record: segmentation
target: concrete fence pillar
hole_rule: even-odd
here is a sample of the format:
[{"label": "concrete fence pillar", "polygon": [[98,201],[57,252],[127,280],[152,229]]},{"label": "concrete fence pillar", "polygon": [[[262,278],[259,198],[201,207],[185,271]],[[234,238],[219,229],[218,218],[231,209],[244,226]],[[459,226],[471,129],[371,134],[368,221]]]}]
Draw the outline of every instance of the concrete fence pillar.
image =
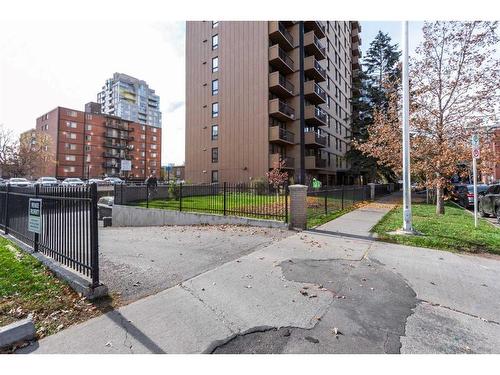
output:
[{"label": "concrete fence pillar", "polygon": [[290,199],[290,228],[306,229],[307,217],[307,186],[301,185],[296,184],[296,185],[289,185]]},{"label": "concrete fence pillar", "polygon": [[370,187],[370,200],[375,200],[375,188],[376,184],[374,183],[368,183],[368,184]]}]

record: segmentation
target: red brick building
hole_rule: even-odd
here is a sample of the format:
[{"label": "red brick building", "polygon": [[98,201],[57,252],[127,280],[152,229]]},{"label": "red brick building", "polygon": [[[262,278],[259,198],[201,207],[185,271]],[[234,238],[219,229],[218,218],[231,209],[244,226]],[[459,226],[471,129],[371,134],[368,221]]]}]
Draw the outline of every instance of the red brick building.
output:
[{"label": "red brick building", "polygon": [[[90,103],[85,106],[86,111],[78,111],[73,109],[58,107],[36,119],[36,129],[49,135],[52,139],[52,144],[50,150],[53,154],[55,163],[48,168],[48,176],[53,176],[57,178],[77,177],[85,179],[90,178],[101,178],[107,176],[117,176],[143,180],[151,174],[159,176],[161,161],[161,128],[136,123],[113,116],[100,113],[95,103]],[[131,160],[131,171],[121,171],[122,160]]]}]

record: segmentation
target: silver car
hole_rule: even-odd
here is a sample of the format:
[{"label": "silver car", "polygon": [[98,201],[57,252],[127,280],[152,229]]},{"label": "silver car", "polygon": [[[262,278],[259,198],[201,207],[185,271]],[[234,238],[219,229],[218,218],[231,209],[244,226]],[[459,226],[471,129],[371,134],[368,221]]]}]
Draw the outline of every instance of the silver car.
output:
[{"label": "silver car", "polygon": [[54,187],[59,185],[59,181],[55,178],[53,177],[40,177],[36,182],[35,184],[46,187]]},{"label": "silver car", "polygon": [[31,186],[31,182],[25,178],[12,178],[8,180],[7,184],[11,186],[20,187],[27,187]]},{"label": "silver car", "polygon": [[67,186],[81,186],[85,185],[83,181],[79,178],[66,178],[62,183],[62,185]]}]

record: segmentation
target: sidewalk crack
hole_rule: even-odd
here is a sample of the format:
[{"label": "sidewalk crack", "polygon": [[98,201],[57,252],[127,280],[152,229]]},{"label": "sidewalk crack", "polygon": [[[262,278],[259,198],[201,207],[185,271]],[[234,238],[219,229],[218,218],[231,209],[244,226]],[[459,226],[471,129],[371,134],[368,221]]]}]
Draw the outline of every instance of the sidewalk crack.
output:
[{"label": "sidewalk crack", "polygon": [[425,300],[419,300],[423,303],[425,303],[432,306],[439,307],[443,308],[444,309],[458,313],[481,320],[487,323],[491,323],[496,325],[500,325],[500,322],[499,322],[492,320],[486,319],[474,314],[465,312],[454,308]]}]

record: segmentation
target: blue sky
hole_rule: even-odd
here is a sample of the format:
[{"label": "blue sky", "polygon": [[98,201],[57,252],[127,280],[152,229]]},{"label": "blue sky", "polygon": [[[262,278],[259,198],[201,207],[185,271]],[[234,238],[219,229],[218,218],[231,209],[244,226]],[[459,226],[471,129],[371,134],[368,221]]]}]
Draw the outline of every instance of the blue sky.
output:
[{"label": "blue sky", "polygon": [[[379,30],[389,34],[394,43],[397,43],[401,49],[401,41],[402,23],[394,21],[361,21],[361,25],[362,29],[361,34],[362,43],[361,47],[363,55],[364,55],[369,47],[370,42],[372,41]],[[414,21],[409,23],[409,40],[410,56],[422,39],[422,29],[424,22],[416,22]]]}]

